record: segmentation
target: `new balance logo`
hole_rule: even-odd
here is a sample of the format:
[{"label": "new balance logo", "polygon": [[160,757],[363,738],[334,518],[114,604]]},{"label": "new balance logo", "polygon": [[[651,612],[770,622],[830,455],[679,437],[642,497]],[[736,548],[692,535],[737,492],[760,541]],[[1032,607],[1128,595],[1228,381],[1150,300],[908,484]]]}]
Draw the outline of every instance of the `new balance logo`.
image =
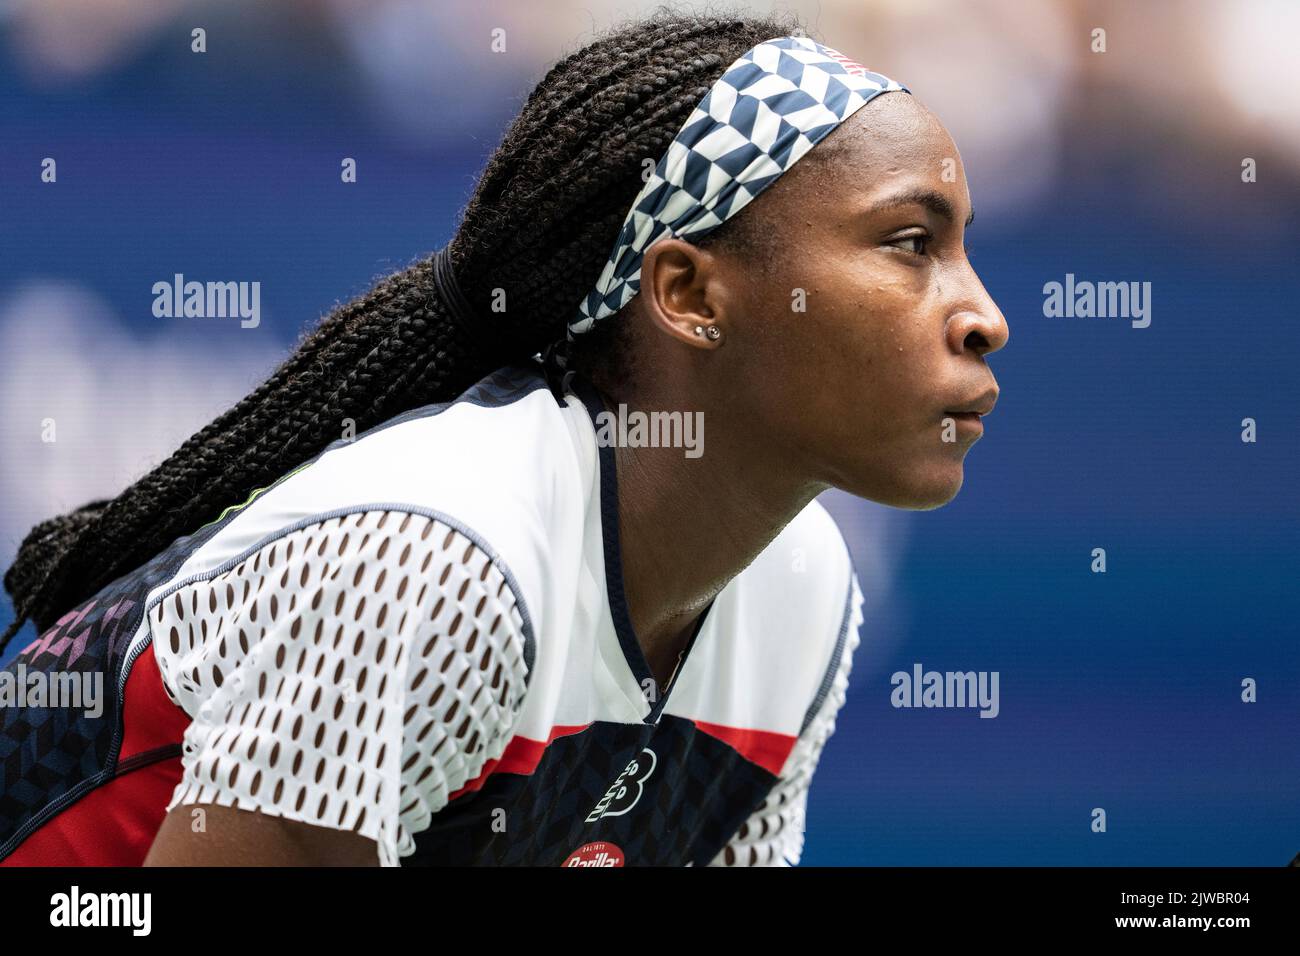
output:
[{"label": "new balance logo", "polygon": [[657,758],[653,751],[645,747],[638,756],[631,761],[587,817],[585,822],[592,823],[606,816],[616,816],[626,814],[636,805],[642,795],[644,782],[650,777],[657,763]]}]

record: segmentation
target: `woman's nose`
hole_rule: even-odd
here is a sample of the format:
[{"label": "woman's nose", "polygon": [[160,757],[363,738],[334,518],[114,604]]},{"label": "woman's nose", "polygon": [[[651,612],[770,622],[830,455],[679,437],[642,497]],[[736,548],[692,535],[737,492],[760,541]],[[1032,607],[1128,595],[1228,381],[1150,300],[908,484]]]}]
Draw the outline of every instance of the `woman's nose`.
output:
[{"label": "woman's nose", "polygon": [[973,270],[969,270],[962,295],[948,321],[947,334],[950,346],[956,353],[968,349],[983,355],[997,351],[1005,346],[1009,338],[1009,330],[1004,316]]}]

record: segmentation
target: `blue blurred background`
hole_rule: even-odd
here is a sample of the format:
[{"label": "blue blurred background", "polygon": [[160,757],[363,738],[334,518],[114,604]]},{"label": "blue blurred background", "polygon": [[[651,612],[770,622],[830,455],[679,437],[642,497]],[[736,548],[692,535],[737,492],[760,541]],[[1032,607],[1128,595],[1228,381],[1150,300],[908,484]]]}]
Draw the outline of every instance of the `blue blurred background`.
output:
[{"label": "blue blurred background", "polygon": [[[849,699],[812,786],[804,864],[1284,864],[1300,850],[1300,691],[1295,560],[1300,544],[1295,363],[1300,351],[1300,63],[1294,55],[1300,6],[1289,2],[873,2],[789,2],[819,39],[908,85],[948,126],[962,152],[978,217],[968,237],[974,264],[1009,320],[1011,344],[990,359],[1003,393],[955,502],[932,513],[900,513],[833,492],[825,497],[851,542],[868,601]],[[272,2],[13,0],[0,6],[0,560],[7,564],[31,523],[124,487],[258,382],[320,315],[446,242],[483,163],[548,65],[649,3],[609,0],[304,0]],[[999,671],[1002,712],[991,721],[971,710],[893,709],[889,675],[919,662],[927,669]],[[151,286],[174,275],[262,282],[262,324],[153,317]],[[1135,330],[1126,319],[1044,318],[1043,286],[1070,273],[1083,280],[1152,282],[1152,325]],[[39,181],[43,158],[57,159],[57,185]],[[340,183],[342,158],[357,159],[358,182]],[[207,53],[190,52],[192,28],[207,30]],[[1107,833],[1090,832],[1092,808],[1107,810]],[[1107,573],[1089,571],[1096,547],[1107,549]],[[1258,681],[1258,703],[1240,701],[1246,677]],[[1257,421],[1258,442],[1241,442],[1242,419]],[[506,53],[491,52],[494,28],[506,30]],[[1242,182],[1243,159],[1256,160],[1258,181]],[[57,442],[41,441],[42,420],[57,422]],[[1105,29],[1106,52],[1092,51],[1096,29]]]}]

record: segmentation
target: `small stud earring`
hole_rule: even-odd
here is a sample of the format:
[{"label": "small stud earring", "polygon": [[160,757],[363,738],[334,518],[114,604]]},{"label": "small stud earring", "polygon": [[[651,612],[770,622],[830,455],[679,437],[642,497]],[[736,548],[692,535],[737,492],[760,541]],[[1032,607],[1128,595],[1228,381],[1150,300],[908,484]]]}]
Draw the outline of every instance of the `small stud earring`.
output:
[{"label": "small stud earring", "polygon": [[697,336],[702,336],[705,334],[704,329],[702,326],[697,325],[694,329],[694,334]]},{"label": "small stud earring", "polygon": [[717,340],[721,335],[721,331],[719,327],[715,325],[710,325],[707,330],[707,337],[711,340]]}]

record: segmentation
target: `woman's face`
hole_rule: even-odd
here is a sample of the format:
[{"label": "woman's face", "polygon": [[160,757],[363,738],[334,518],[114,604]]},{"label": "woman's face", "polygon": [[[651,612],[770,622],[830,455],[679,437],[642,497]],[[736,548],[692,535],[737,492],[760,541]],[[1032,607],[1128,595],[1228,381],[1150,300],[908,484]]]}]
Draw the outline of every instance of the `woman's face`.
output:
[{"label": "woman's face", "polygon": [[832,133],[744,211],[753,230],[771,230],[771,261],[760,265],[737,256],[718,256],[715,316],[724,333],[709,364],[726,393],[740,399],[765,438],[817,480],[893,507],[931,509],[952,500],[962,485],[964,456],[983,433],[977,418],[951,413],[990,410],[998,389],[984,356],[1007,343],[1008,326],[966,258],[963,235],[972,208],[961,158],[945,128],[909,94],[893,93],[877,97]]}]

